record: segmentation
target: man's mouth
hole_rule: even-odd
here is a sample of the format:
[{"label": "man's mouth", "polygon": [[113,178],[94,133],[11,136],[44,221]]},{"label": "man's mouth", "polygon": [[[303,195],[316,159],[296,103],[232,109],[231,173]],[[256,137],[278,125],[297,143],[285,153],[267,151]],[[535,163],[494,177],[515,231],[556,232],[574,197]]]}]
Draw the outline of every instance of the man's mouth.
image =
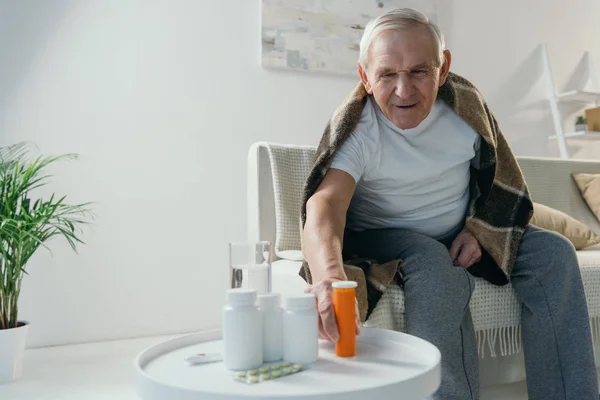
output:
[{"label": "man's mouth", "polygon": [[417,103],[413,103],[415,104],[405,105],[396,105],[394,106],[400,109],[404,109],[402,110],[409,109],[415,107]]}]

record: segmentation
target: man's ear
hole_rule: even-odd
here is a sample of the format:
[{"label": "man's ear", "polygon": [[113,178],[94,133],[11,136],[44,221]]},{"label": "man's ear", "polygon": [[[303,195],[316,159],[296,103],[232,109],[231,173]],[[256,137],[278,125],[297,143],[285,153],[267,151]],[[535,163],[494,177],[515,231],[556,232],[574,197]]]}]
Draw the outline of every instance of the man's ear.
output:
[{"label": "man's ear", "polygon": [[441,68],[440,72],[439,87],[440,87],[445,83],[450,70],[451,61],[452,57],[450,51],[448,50],[444,50],[444,62]]},{"label": "man's ear", "polygon": [[370,83],[369,82],[366,70],[365,71],[359,61],[358,66],[358,72],[359,74],[364,87],[368,94],[372,94],[373,90]]}]

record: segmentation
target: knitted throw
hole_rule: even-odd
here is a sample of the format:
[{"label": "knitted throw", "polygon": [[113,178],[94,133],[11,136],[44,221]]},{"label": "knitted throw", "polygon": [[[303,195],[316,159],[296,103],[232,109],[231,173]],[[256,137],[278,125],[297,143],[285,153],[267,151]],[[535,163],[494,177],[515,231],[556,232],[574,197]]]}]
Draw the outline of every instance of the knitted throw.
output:
[{"label": "knitted throw", "polygon": [[[444,101],[468,124],[482,137],[477,170],[471,166],[470,199],[465,225],[479,242],[483,253],[481,261],[467,270],[475,276],[481,277],[496,285],[508,284],[524,229],[533,214],[533,207],[523,175],[517,162],[493,115],[478,90],[467,80],[451,72],[438,92],[438,98]],[[368,94],[360,82],[332,116],[326,127],[317,150],[316,159],[305,186],[301,209],[302,227],[306,221],[306,203],[319,187],[331,164],[335,153],[352,133],[360,119]],[[344,259],[344,267],[349,278],[363,284],[357,292],[361,320],[366,320],[387,287],[395,278],[401,283],[401,260],[379,264],[378,260]],[[308,266],[305,261],[299,274],[309,283],[313,283]]]}]

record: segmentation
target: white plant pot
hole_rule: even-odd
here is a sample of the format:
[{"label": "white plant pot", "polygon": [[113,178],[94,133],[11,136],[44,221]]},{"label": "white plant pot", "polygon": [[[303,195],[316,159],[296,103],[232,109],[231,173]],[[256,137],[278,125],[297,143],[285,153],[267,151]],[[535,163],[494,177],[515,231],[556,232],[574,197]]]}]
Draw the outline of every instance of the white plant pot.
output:
[{"label": "white plant pot", "polygon": [[575,127],[576,131],[586,131],[587,129],[587,124],[576,124]]},{"label": "white plant pot", "polygon": [[22,375],[23,361],[27,333],[29,326],[28,322],[19,322],[23,324],[16,328],[0,330],[0,384],[14,381],[19,379]]}]

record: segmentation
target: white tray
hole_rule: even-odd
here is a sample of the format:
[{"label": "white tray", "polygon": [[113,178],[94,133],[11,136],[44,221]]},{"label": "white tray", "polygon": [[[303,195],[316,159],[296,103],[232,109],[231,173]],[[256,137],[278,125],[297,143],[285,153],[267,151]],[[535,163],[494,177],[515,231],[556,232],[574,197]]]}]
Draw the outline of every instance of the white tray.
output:
[{"label": "white tray", "polygon": [[441,380],[440,363],[441,355],[437,348],[428,342],[410,335],[392,331],[363,327],[357,339],[357,356],[352,358],[340,358],[335,356],[334,345],[324,341],[320,343],[319,360],[300,373],[252,385],[234,381],[222,363],[217,363],[191,366],[183,359],[197,353],[222,352],[221,331],[194,333],[160,343],[141,352],[135,360],[137,393],[143,400],[201,400],[278,399],[343,400],[395,399],[418,400],[427,398],[437,390]]}]

